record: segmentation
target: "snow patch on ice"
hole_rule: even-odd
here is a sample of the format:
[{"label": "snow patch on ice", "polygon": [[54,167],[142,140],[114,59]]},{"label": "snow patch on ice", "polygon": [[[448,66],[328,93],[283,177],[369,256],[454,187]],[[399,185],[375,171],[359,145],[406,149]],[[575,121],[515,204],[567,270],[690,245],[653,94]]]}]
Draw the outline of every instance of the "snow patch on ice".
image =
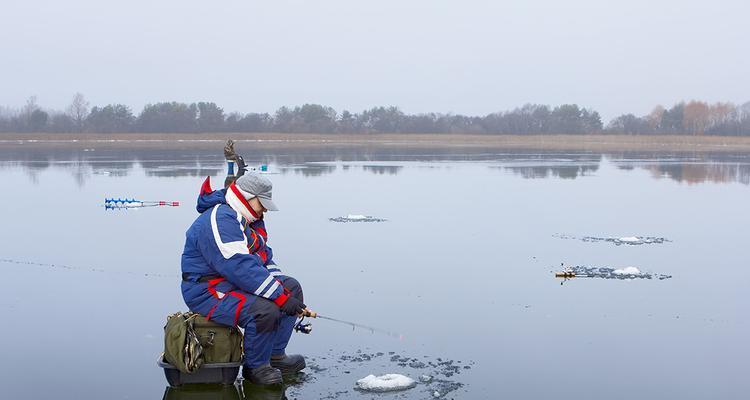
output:
[{"label": "snow patch on ice", "polygon": [[641,271],[636,267],[624,267],[626,268],[616,269],[612,272],[613,274],[622,275],[637,275],[641,274]]},{"label": "snow patch on ice", "polygon": [[361,379],[356,382],[357,388],[367,391],[378,392],[383,392],[409,389],[415,387],[417,382],[413,379],[403,375],[397,374],[386,374],[381,376],[369,375]]},{"label": "snow patch on ice", "polygon": [[379,218],[368,215],[358,214],[349,214],[342,217],[329,218],[330,221],[337,222],[385,222],[386,220],[382,218]]},{"label": "snow patch on ice", "polygon": [[589,236],[577,237],[569,235],[556,233],[552,236],[563,239],[577,239],[586,242],[608,242],[617,245],[633,245],[656,244],[661,244],[671,242],[671,240],[662,237],[646,236],[622,236],[624,237],[614,236],[605,237]]}]

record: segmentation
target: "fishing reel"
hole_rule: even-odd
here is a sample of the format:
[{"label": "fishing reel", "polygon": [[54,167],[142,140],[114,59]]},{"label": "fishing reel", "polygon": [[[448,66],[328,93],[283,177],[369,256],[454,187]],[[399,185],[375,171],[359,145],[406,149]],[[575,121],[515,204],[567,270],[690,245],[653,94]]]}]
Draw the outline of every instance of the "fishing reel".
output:
[{"label": "fishing reel", "polygon": [[299,332],[305,334],[310,334],[312,330],[312,324],[308,322],[309,323],[303,323],[305,316],[303,315],[300,319],[295,325],[294,327],[294,331]]}]

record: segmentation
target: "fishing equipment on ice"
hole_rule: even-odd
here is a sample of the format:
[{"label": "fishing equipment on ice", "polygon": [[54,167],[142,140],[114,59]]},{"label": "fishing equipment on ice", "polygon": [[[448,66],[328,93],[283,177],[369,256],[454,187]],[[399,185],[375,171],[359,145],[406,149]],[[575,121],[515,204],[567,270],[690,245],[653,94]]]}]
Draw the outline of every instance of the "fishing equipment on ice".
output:
[{"label": "fishing equipment on ice", "polygon": [[554,272],[554,277],[562,279],[561,285],[568,280],[576,278],[589,278],[612,279],[626,280],[641,279],[645,279],[649,280],[654,279],[662,280],[671,278],[671,275],[659,274],[641,271],[638,267],[611,268],[609,267],[584,266],[566,267],[561,262],[561,271]]},{"label": "fishing equipment on ice", "polygon": [[560,284],[562,285],[568,280],[575,278],[590,278],[594,276],[586,274],[581,273],[581,274],[577,273],[576,271],[569,267],[565,267],[563,262],[561,264],[562,271],[558,272],[555,272],[555,277],[563,279]]},{"label": "fishing equipment on ice", "polygon": [[139,200],[132,198],[104,198],[104,206],[106,210],[115,209],[128,209],[148,207],[169,206],[174,207],[179,206],[179,201],[149,201]]},{"label": "fishing equipment on ice", "polygon": [[243,348],[243,335],[236,326],[227,326],[210,321],[197,313],[187,312],[178,312],[167,317],[167,322],[164,328],[165,335],[164,340],[164,360],[183,372],[191,373],[205,364],[225,363],[238,362],[242,360]]}]

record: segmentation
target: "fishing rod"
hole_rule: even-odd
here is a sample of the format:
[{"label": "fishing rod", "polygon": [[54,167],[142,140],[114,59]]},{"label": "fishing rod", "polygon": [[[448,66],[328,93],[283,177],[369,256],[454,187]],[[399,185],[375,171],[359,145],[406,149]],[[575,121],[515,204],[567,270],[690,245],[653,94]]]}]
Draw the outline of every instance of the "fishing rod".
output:
[{"label": "fishing rod", "polygon": [[597,277],[596,275],[586,274],[578,274],[574,272],[570,271],[564,271],[562,272],[555,272],[555,277],[558,278],[568,279],[577,278],[592,278]]},{"label": "fishing rod", "polygon": [[295,331],[307,334],[311,333],[312,329],[312,325],[309,323],[302,323],[305,317],[327,320],[351,326],[353,330],[357,328],[368,330],[372,333],[378,332],[401,340],[405,337],[402,334],[386,330],[365,325],[349,321],[343,320],[321,315],[308,309],[305,309],[302,314],[300,319],[294,327]]},{"label": "fishing rod", "polygon": [[126,198],[125,199],[119,198],[105,198],[104,203],[105,209],[125,209],[149,207],[168,206],[174,207],[179,206],[179,201],[151,201],[137,200],[133,198],[130,199]]},{"label": "fishing rod", "polygon": [[578,274],[572,271],[566,271],[568,270],[560,272],[555,272],[555,277],[558,278],[562,278],[561,284],[562,286],[565,282],[574,278],[593,278],[597,277],[597,276],[589,274]]}]

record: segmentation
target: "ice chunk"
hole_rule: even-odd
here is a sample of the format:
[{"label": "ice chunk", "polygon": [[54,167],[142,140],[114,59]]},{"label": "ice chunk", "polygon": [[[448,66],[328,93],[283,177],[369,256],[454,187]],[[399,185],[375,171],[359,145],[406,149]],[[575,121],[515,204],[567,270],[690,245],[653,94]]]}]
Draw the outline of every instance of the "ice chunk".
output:
[{"label": "ice chunk", "polygon": [[331,218],[328,220],[335,222],[383,222],[387,220],[371,216],[367,215],[357,214],[348,214],[347,216]]},{"label": "ice chunk", "polygon": [[378,392],[382,392],[404,390],[412,388],[417,385],[415,380],[406,376],[398,374],[386,374],[381,376],[369,375],[361,379],[356,382],[357,388],[367,391]]},{"label": "ice chunk", "polygon": [[578,238],[577,237],[559,234],[555,234],[554,237],[565,239],[578,239],[585,242],[609,242],[619,246],[620,245],[632,245],[655,244],[660,244],[670,242],[670,240],[662,237],[645,236],[607,237],[585,236]]},{"label": "ice chunk", "polygon": [[616,269],[611,273],[618,275],[637,275],[641,274],[641,271],[636,267],[624,267],[626,268]]}]

